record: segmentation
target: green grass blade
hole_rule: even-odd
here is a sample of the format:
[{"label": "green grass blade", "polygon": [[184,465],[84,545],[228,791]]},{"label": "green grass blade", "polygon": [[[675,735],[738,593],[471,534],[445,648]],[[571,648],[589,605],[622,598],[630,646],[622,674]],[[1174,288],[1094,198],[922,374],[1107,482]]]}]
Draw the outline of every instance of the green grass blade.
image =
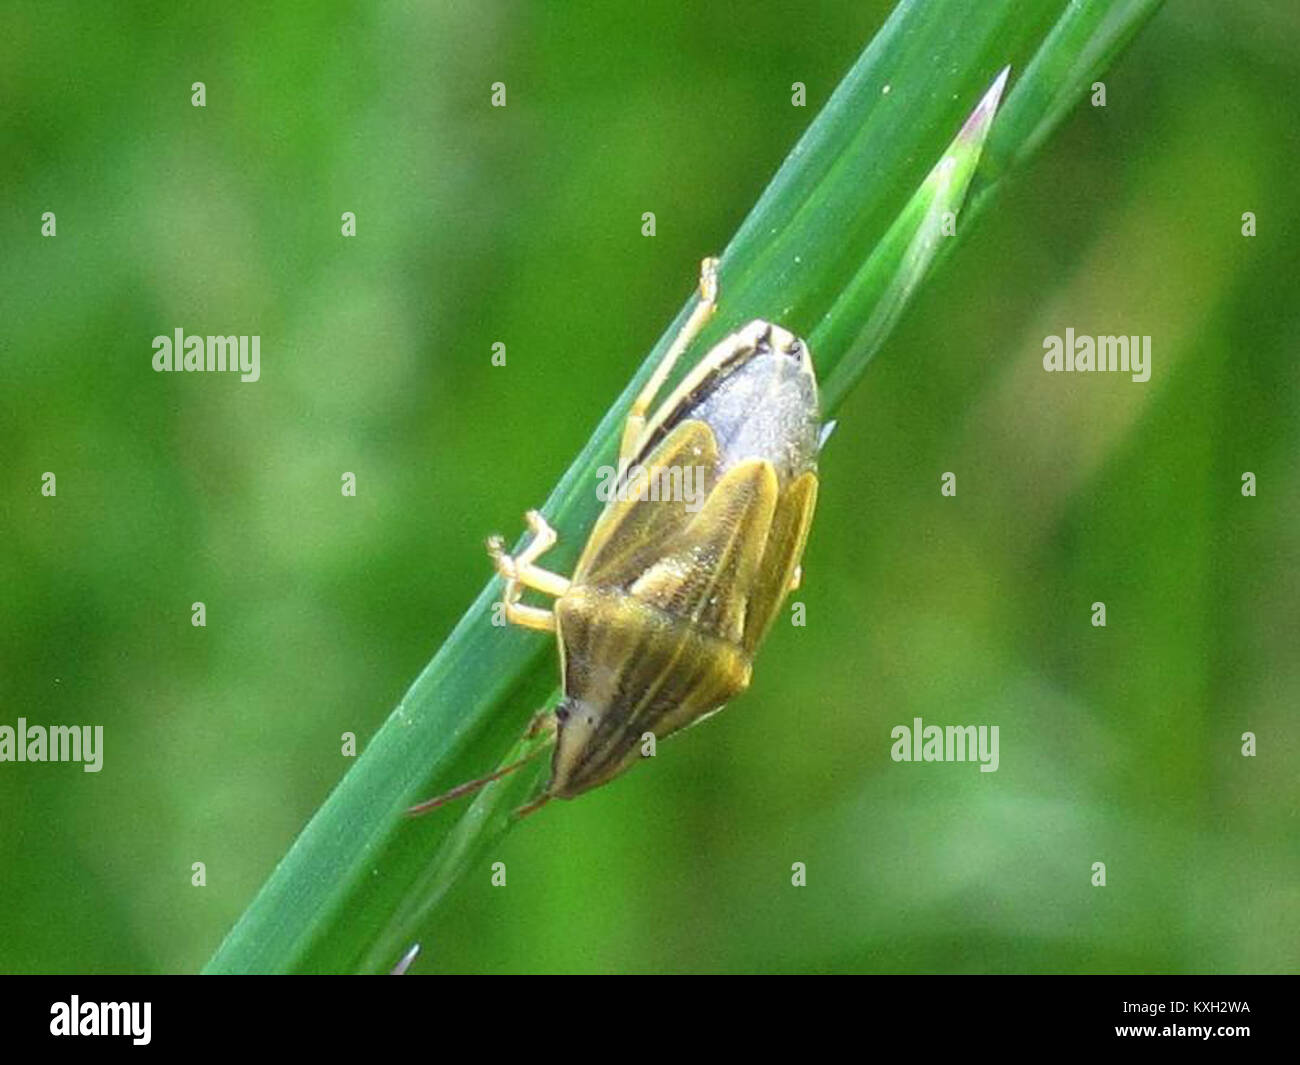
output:
[{"label": "green grass blade", "polygon": [[[1054,127],[1091,75],[1107,65],[1155,7],[1149,0],[1101,0],[1067,5],[1043,0],[934,0],[900,3],[790,155],[722,255],[720,312],[681,366],[682,373],[714,340],[750,318],[765,317],[809,338],[830,411],[859,377],[938,254],[955,242],[936,238],[934,227],[945,210],[957,211],[970,183],[971,206],[982,206],[1002,176]],[[432,908],[508,825],[507,814],[534,788],[544,766],[508,777],[484,790],[465,814],[448,810],[413,821],[401,815],[407,805],[475,776],[497,762],[555,688],[554,645],[539,635],[491,625],[491,607],[500,595],[500,581],[489,582],[415,683],[299,837],[207,966],[208,972],[387,971],[427,926]],[[626,408],[688,313],[693,298],[670,326],[541,509],[563,535],[547,562],[562,571],[573,559],[601,506],[592,485],[595,468],[612,460]],[[1024,71],[991,129],[987,117],[953,137],[1000,70]],[[416,966],[436,964],[436,950],[427,947]]]}]

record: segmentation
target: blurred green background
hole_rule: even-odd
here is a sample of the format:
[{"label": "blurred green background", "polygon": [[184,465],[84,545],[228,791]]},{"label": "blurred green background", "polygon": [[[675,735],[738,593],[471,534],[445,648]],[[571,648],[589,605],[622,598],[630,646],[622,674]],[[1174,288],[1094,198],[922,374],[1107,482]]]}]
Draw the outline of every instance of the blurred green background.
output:
[{"label": "blurred green background", "polygon": [[[481,541],[493,530],[515,537],[688,293],[700,258],[723,244],[892,5],[843,1],[734,8],[644,0],[636,5],[562,4],[6,5],[0,56],[1,315],[0,723],[103,724],[105,768],[0,763],[0,971],[193,971],[201,966],[342,772],[340,733],[372,734],[490,574]],[[778,626],[760,659],[752,692],[661,753],[655,767],[529,819],[499,847],[509,887],[472,875],[448,903],[420,967],[456,971],[1295,971],[1300,940],[1300,745],[1296,733],[1300,580],[1300,320],[1296,316],[1300,12],[1292,4],[1186,1],[1162,9],[1110,75],[1106,108],[1083,106],[944,264],[838,417],[801,592],[807,627]],[[262,381],[152,372],[151,337],[177,329],[262,336]],[[1153,380],[1043,373],[1042,339],[1065,331],[1153,335]],[[1002,766],[891,763],[889,730],[920,715],[929,724],[998,724]],[[508,84],[508,108],[486,106],[496,80]],[[808,863],[808,888],[790,887],[791,862]],[[41,212],[57,212],[58,237],[40,238]],[[341,212],[357,212],[358,237],[340,237]],[[942,472],[958,474],[957,499],[939,496]],[[358,474],[357,498],[340,496],[341,472]],[[793,81],[807,83],[808,108],[789,105]],[[208,887],[189,886],[193,861],[206,862]],[[206,82],[207,108],[190,106],[191,82]],[[1259,236],[1241,236],[1241,212],[1257,213]],[[1258,475],[1258,497],[1241,497],[1242,471]],[[1258,757],[1241,757],[1242,732],[1258,734]],[[1090,886],[1092,862],[1106,862],[1108,887]],[[207,603],[207,628],[190,626],[193,601]],[[44,471],[58,474],[57,498],[39,494]],[[1089,624],[1095,600],[1107,602],[1108,627]],[[507,367],[490,365],[492,342],[507,343]],[[657,212],[658,236],[640,236],[645,210]]]}]

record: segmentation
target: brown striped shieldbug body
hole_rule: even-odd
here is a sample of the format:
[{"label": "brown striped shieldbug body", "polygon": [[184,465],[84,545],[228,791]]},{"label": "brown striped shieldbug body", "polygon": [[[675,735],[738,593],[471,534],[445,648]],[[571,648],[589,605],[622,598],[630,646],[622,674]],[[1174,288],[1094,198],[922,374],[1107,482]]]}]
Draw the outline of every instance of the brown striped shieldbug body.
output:
[{"label": "brown striped shieldbug body", "polygon": [[[652,413],[650,408],[676,362],[716,310],[718,263],[708,258],[701,267],[700,300],[632,406],[623,431],[614,487],[570,578],[542,569],[536,562],[558,539],[536,510],[527,515],[533,538],[517,556],[509,556],[500,537],[490,539],[488,548],[505,583],[504,616],[512,623],[557,635],[564,694],[554,711],[534,723],[557,732],[550,779],[526,813],[552,798],[572,798],[607,782],[638,760],[646,733],[660,740],[713,714],[749,686],[753,655],[797,580],[818,490],[816,461],[822,434],[816,378],[807,345],[788,331],[761,319],[749,323],[716,345]],[[426,810],[515,769],[520,762],[411,809]],[[654,492],[650,485],[679,485],[683,469],[698,474],[694,503],[682,491]],[[520,602],[525,588],[555,598],[550,609]]]}]

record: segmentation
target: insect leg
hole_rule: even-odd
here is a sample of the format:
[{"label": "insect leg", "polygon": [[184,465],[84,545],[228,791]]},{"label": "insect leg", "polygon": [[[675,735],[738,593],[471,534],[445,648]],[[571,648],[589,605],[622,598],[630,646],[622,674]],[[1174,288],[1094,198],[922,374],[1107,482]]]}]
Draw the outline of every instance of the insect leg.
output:
[{"label": "insect leg", "polygon": [[619,453],[620,463],[630,462],[635,450],[635,445],[645,426],[647,414],[654,399],[669,375],[676,361],[700,332],[716,309],[718,290],[717,272],[719,260],[711,257],[702,260],[699,286],[700,300],[632,405],[626,420]]},{"label": "insect leg", "polygon": [[540,608],[514,602],[505,601],[505,617],[509,623],[525,628],[529,628],[554,634],[557,630],[554,612],[547,608]]},{"label": "insect leg", "polygon": [[538,511],[529,511],[525,516],[534,538],[517,557],[505,553],[503,540],[497,535],[488,540],[488,549],[498,572],[506,581],[503,599],[507,621],[521,626],[551,632],[556,630],[554,615],[550,609],[529,606],[519,602],[525,588],[530,588],[554,597],[562,596],[568,591],[570,584],[568,578],[536,566],[533,561],[552,547],[557,540],[557,535]]},{"label": "insect leg", "polygon": [[534,739],[543,734],[557,731],[558,721],[554,709],[542,709],[535,714],[524,734],[526,739]]},{"label": "insect leg", "polygon": [[535,565],[533,561],[554,546],[558,538],[555,531],[538,511],[530,510],[525,516],[534,538],[519,555],[512,557],[504,552],[504,543],[500,537],[492,537],[487,544],[497,570],[508,582],[507,594],[514,593],[512,601],[517,600],[521,592],[520,586],[533,589],[556,598],[565,595],[571,586],[568,578]]},{"label": "insect leg", "polygon": [[797,565],[793,573],[788,587],[788,591],[792,592],[796,590],[800,587],[802,580],[802,565]]}]

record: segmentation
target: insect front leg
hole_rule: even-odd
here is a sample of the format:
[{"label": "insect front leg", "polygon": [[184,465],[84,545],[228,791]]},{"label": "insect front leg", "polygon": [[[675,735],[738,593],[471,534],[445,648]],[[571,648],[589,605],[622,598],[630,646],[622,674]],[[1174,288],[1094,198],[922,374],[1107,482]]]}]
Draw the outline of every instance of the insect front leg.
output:
[{"label": "insect front leg", "polygon": [[626,420],[619,453],[620,465],[628,464],[634,455],[636,444],[645,426],[650,407],[670,373],[676,361],[699,334],[716,309],[718,290],[718,259],[710,257],[702,260],[699,287],[700,300],[632,405]]},{"label": "insect front leg", "polygon": [[525,514],[533,539],[518,556],[511,556],[506,553],[503,539],[499,536],[490,537],[487,546],[497,571],[506,581],[503,599],[507,621],[520,626],[554,633],[557,629],[552,609],[529,606],[519,601],[526,587],[557,598],[566,594],[570,586],[570,579],[535,565],[535,560],[552,547],[558,539],[557,535],[538,511],[532,510]]}]

